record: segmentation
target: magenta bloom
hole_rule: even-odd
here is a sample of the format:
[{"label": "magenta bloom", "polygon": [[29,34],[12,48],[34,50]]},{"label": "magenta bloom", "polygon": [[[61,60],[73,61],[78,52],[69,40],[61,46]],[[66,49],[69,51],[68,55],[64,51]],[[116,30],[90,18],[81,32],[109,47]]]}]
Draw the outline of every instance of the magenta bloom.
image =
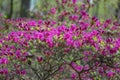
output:
[{"label": "magenta bloom", "polygon": [[62,65],[59,69],[59,71],[62,71],[60,72],[64,71],[64,69]]},{"label": "magenta bloom", "polygon": [[53,52],[48,50],[47,50],[43,53],[47,56],[52,56],[53,54]]},{"label": "magenta bloom", "polygon": [[8,74],[8,70],[9,69],[5,68],[0,70],[0,74],[4,74],[4,75]]},{"label": "magenta bloom", "polygon": [[84,67],[79,65],[75,67],[76,70],[80,72],[80,70],[81,72],[83,68]]},{"label": "magenta bloom", "polygon": [[7,58],[1,58],[0,60],[0,64],[8,64],[8,62],[9,62]]},{"label": "magenta bloom", "polygon": [[68,53],[70,50],[70,48],[66,48],[65,47],[64,52]]},{"label": "magenta bloom", "polygon": [[72,0],[72,3],[75,4],[76,4],[77,0]]},{"label": "magenta bloom", "polygon": [[38,20],[38,24],[40,25],[44,22],[42,20]]},{"label": "magenta bloom", "polygon": [[90,68],[89,65],[85,65],[84,68],[84,70],[88,70]]},{"label": "magenta bloom", "polygon": [[19,41],[19,37],[17,36],[18,37],[14,37],[13,40],[14,42],[18,42]]},{"label": "magenta bloom", "polygon": [[83,70],[83,66],[81,65],[77,65],[76,63],[72,62],[71,64],[74,69],[80,72],[81,71]]},{"label": "magenta bloom", "polygon": [[18,50],[16,52],[16,57],[19,58],[21,57],[21,52],[22,51]]},{"label": "magenta bloom", "polygon": [[77,76],[77,74],[73,73],[71,75],[72,80],[73,78],[74,80]]},{"label": "magenta bloom", "polygon": [[54,43],[52,37],[51,35],[51,37],[47,37],[46,40],[47,45],[48,43],[49,48],[53,48],[54,47]]},{"label": "magenta bloom", "polygon": [[111,77],[115,75],[115,72],[111,71],[110,70],[107,74],[108,77]]},{"label": "magenta bloom", "polygon": [[120,73],[120,68],[117,68],[115,69],[117,73]]},{"label": "magenta bloom", "polygon": [[20,74],[21,72],[21,75],[25,75],[26,74],[26,70],[21,70]]},{"label": "magenta bloom", "polygon": [[66,4],[68,0],[62,0],[63,5],[65,2]]},{"label": "magenta bloom", "polygon": [[70,30],[73,31],[71,30],[75,31],[77,28],[75,24],[71,24]]},{"label": "magenta bloom", "polygon": [[73,44],[74,47],[78,48],[82,46],[82,44],[79,40],[75,40]]},{"label": "magenta bloom", "polygon": [[69,40],[72,39],[72,34],[71,33],[67,33],[65,34],[64,35],[64,39],[67,40],[65,39]]},{"label": "magenta bloom", "polygon": [[56,8],[51,8],[51,12],[52,14],[56,14]]},{"label": "magenta bloom", "polygon": [[92,53],[89,51],[84,51],[84,55],[87,56],[88,56]]},{"label": "magenta bloom", "polygon": [[99,67],[98,71],[100,75],[104,75],[104,71],[103,67]]},{"label": "magenta bloom", "polygon": [[66,42],[66,46],[72,46],[73,44],[73,40],[69,39],[67,39]]},{"label": "magenta bloom", "polygon": [[71,15],[70,14],[69,19],[74,21],[78,20],[79,16],[77,15]]},{"label": "magenta bloom", "polygon": [[39,62],[42,62],[43,60],[43,58],[41,57],[37,57],[37,61]]}]

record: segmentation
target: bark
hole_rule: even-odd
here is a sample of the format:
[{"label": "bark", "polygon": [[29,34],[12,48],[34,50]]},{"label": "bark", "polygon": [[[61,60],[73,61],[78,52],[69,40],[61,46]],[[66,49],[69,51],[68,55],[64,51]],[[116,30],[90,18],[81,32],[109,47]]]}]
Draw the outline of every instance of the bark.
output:
[{"label": "bark", "polygon": [[118,3],[118,8],[116,9],[115,16],[119,23],[120,21],[120,0]]},{"label": "bark", "polygon": [[13,10],[13,0],[10,0],[10,11],[8,17],[8,18],[12,18]]},{"label": "bark", "polygon": [[21,5],[20,16],[23,17],[29,17],[29,13],[30,5],[30,0],[21,0]]}]

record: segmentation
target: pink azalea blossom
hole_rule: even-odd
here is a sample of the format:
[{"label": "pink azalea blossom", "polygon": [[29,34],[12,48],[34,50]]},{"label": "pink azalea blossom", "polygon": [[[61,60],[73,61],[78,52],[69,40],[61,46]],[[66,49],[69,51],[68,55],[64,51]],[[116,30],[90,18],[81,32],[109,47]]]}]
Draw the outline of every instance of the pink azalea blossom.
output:
[{"label": "pink azalea blossom", "polygon": [[9,62],[7,58],[1,58],[0,60],[0,64],[8,64]]}]

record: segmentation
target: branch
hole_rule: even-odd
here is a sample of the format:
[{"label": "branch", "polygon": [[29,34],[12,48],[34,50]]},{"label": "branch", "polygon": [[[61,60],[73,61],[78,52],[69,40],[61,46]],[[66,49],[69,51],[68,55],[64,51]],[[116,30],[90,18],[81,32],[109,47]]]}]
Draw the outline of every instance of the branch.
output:
[{"label": "branch", "polygon": [[56,70],[49,74],[43,79],[41,80],[46,80],[51,76],[55,74],[55,73],[59,71],[60,67],[64,64],[60,64],[58,68]]},{"label": "branch", "polygon": [[30,66],[30,67],[32,70],[40,80],[41,80],[42,75],[40,76],[37,72],[37,70]]}]

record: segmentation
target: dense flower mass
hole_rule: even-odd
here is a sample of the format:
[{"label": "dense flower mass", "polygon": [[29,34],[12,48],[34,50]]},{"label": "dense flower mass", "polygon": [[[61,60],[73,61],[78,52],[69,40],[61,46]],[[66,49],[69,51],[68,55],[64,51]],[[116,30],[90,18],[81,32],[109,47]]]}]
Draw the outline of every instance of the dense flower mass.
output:
[{"label": "dense flower mass", "polygon": [[[103,75],[106,80],[118,79],[119,78],[120,70],[120,37],[119,38],[120,32],[120,28],[119,30],[120,25],[116,25],[115,22],[110,19],[109,19],[105,21],[101,21],[95,17],[92,17],[87,14],[85,10],[82,10],[85,8],[79,10],[77,7],[79,7],[77,4],[76,0],[72,0],[70,1],[66,0],[62,0],[60,4],[65,4],[63,5],[73,9],[73,11],[70,11],[64,10],[58,15],[56,14],[57,10],[57,8],[51,8],[50,10],[52,18],[45,20],[25,20],[21,19],[15,20],[6,20],[6,22],[14,28],[7,33],[0,34],[0,65],[1,63],[0,70],[0,74],[3,78],[4,79],[14,79],[19,78],[20,80],[23,79],[29,79],[29,77],[35,77],[29,75],[33,75],[38,76],[33,79],[40,80],[47,80],[55,78],[57,80],[65,80],[71,78],[69,79],[76,80],[96,80],[103,79]],[[71,3],[71,7],[67,6],[70,5]],[[84,6],[83,4],[82,7]]]}]

